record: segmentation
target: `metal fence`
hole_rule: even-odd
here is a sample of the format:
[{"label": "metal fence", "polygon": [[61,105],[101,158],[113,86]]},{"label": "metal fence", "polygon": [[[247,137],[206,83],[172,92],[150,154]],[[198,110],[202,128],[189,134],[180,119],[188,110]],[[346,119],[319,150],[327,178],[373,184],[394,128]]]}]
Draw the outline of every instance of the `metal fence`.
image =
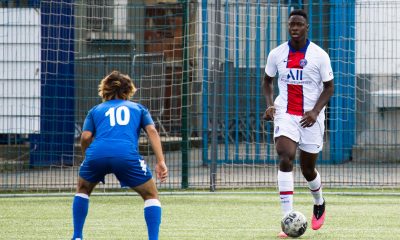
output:
[{"label": "metal fence", "polygon": [[[119,1],[66,1],[33,1],[21,6],[11,1],[0,8],[1,47],[0,82],[0,190],[74,190],[82,157],[78,141],[83,121],[89,108],[102,101],[97,95],[98,82],[111,70],[119,70],[132,76],[139,91],[133,99],[149,107],[161,135],[170,177],[168,182],[158,187],[166,189],[195,188],[254,188],[275,186],[277,165],[270,123],[260,119],[266,106],[261,87],[267,55],[272,48],[288,40],[287,27],[288,15],[293,8],[303,8],[309,15],[309,38],[327,51],[331,58],[335,79],[335,94],[328,105],[324,149],[320,155],[318,167],[326,187],[397,187],[400,183],[400,139],[398,119],[400,115],[400,85],[398,81],[398,48],[400,24],[397,17],[400,1],[320,1],[315,0],[303,1],[185,1],[149,5],[130,0],[123,4]],[[155,160],[145,135],[140,139],[140,150],[151,167]],[[111,190],[118,189],[119,185],[113,176],[108,176],[104,189]],[[296,186],[305,184],[300,172],[296,170]]]}]

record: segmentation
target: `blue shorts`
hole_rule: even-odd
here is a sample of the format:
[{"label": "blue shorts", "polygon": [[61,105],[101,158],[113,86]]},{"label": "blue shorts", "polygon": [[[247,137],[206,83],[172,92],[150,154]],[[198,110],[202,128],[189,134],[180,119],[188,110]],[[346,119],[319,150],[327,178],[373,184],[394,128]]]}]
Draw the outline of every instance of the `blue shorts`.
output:
[{"label": "blue shorts", "polygon": [[102,182],[105,183],[104,177],[108,174],[113,173],[119,181],[122,187],[130,187],[132,188],[140,185],[146,182],[153,177],[152,176],[151,172],[144,160],[121,159],[117,158],[101,158],[99,159],[85,159],[81,165],[79,172],[79,176],[89,182],[94,183]]}]

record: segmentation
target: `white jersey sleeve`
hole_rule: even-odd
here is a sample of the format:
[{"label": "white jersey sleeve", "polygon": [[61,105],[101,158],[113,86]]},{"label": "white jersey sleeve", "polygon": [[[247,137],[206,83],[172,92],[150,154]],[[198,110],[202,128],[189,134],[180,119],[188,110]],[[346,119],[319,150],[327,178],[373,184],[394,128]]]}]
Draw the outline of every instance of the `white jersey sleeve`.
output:
[{"label": "white jersey sleeve", "polygon": [[320,68],[319,68],[321,79],[324,82],[326,82],[330,81],[334,78],[330,60],[329,56],[326,52],[322,52],[325,53],[321,55]]},{"label": "white jersey sleeve", "polygon": [[267,63],[265,69],[265,73],[270,77],[275,77],[275,76],[277,72],[276,58],[274,56],[275,51],[271,51],[269,55],[268,54]]}]

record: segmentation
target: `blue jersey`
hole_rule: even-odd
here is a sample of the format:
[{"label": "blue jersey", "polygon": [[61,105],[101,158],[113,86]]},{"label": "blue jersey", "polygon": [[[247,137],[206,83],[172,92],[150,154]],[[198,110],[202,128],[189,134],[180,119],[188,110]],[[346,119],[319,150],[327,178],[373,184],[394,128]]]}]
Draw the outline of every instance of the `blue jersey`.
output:
[{"label": "blue jersey", "polygon": [[89,112],[85,120],[83,127],[83,131],[91,131],[94,135],[94,140],[90,145],[86,151],[86,160],[111,157],[125,159],[142,159],[139,153],[138,144],[141,129],[146,127],[147,125],[154,124],[150,114],[146,108],[140,104],[125,100],[109,100],[92,108]]}]

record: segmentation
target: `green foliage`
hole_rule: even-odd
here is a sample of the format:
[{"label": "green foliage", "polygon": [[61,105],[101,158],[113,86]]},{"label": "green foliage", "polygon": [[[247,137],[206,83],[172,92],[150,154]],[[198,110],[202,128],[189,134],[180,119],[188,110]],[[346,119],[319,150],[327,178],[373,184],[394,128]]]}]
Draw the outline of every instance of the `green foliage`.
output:
[{"label": "green foliage", "polygon": [[[163,216],[160,239],[164,240],[177,239],[206,239],[231,240],[276,239],[276,235],[279,231],[281,214],[278,197],[273,195],[250,194],[162,195]],[[327,205],[327,217],[326,224],[320,231],[313,231],[310,227],[300,239],[393,239],[400,235],[399,218],[396,214],[398,210],[398,196],[352,196],[326,195]],[[71,197],[65,197],[4,198],[0,198],[0,239],[68,239],[72,236]],[[138,196],[91,196],[89,212],[84,231],[84,239],[146,239],[146,227],[143,215],[143,202]],[[312,210],[312,199],[309,194],[295,195],[295,209],[303,213],[310,219]]]}]

